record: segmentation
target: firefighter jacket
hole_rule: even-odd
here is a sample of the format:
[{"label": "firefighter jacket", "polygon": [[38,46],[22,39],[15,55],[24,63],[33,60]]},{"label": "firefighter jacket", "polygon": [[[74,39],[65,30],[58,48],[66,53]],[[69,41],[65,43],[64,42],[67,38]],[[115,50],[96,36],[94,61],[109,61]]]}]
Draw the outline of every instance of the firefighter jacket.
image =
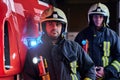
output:
[{"label": "firefighter jacket", "polygon": [[24,80],[42,80],[40,75],[39,77],[39,73],[38,66],[39,65],[33,64],[32,59],[37,56],[44,56],[42,57],[46,58],[48,65],[48,69],[50,76],[50,80],[84,80],[82,79],[86,78],[86,80],[95,80],[95,66],[92,60],[87,53],[85,53],[81,46],[77,43],[72,41],[69,41],[65,39],[61,39],[57,44],[52,44],[50,40],[51,39],[46,39],[42,41],[44,42],[36,47],[29,49],[27,54],[25,63],[23,71],[23,74]]},{"label": "firefighter jacket", "polygon": [[80,32],[78,34],[75,39],[75,41],[79,43],[82,47],[83,46],[82,43],[83,40],[88,40],[88,53],[90,57],[91,57],[94,62],[96,66],[100,66],[104,67],[105,73],[105,77],[106,79],[104,80],[109,80],[109,78],[112,79],[110,78],[115,78],[115,80],[120,80],[120,79],[117,78],[120,78],[120,39],[116,33],[114,31],[107,27],[103,27],[98,31],[93,27],[87,27],[87,28]]}]

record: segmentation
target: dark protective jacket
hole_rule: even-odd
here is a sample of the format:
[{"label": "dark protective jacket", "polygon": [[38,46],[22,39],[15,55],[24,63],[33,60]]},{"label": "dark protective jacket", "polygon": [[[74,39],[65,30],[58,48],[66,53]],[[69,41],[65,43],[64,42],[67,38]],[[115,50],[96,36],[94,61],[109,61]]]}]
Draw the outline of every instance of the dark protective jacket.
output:
[{"label": "dark protective jacket", "polygon": [[115,80],[120,80],[120,79],[117,78],[120,78],[120,39],[116,33],[112,30],[106,27],[101,28],[99,31],[95,30],[95,28],[93,27],[87,27],[87,28],[80,32],[78,34],[75,39],[75,41],[79,43],[82,47],[83,46],[82,43],[83,40],[88,40],[89,47],[88,48],[88,53],[94,62],[96,66],[103,66],[105,69],[105,77],[106,79],[104,80],[108,80],[112,78],[115,78]]},{"label": "dark protective jacket", "polygon": [[77,79],[72,79],[71,74],[75,73],[71,70],[70,62],[71,63],[75,61],[77,62],[77,65],[73,67],[76,68],[76,72],[75,75],[77,76],[78,80],[82,80],[86,77],[91,78],[93,80],[95,80],[95,75],[94,64],[90,57],[89,57],[87,53],[85,53],[79,44],[75,42],[66,40],[64,39],[60,40],[57,44],[53,45],[50,41],[49,39],[45,39],[43,43],[38,46],[34,48],[29,49],[27,54],[25,63],[23,73],[24,80],[41,80],[41,77],[39,75],[39,71],[38,66],[37,64],[33,64],[32,59],[35,57],[44,56],[42,57],[46,58],[48,65],[48,69],[50,76],[51,79],[49,80],[75,80]]}]

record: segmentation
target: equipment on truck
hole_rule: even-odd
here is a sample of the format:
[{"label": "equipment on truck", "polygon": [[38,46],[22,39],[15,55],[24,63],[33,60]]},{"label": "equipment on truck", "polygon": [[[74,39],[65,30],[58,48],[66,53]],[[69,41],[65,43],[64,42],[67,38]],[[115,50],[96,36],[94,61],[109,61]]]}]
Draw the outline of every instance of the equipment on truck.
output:
[{"label": "equipment on truck", "polygon": [[47,60],[41,56],[38,57],[40,58],[34,57],[33,59],[33,63],[38,65],[39,71],[39,76],[42,77],[42,80],[50,80],[50,77],[48,69]]}]

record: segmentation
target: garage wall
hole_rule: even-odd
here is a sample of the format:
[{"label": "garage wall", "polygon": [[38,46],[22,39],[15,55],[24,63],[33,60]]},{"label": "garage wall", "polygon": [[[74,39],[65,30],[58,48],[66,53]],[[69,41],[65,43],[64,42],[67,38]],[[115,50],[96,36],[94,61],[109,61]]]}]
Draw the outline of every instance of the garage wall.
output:
[{"label": "garage wall", "polygon": [[119,34],[120,37],[120,0],[119,0],[118,7],[118,17],[119,15],[118,20],[118,28],[119,32],[118,30]]},{"label": "garage wall", "polygon": [[[69,22],[68,26],[69,24],[68,28],[68,31],[71,32],[78,32],[82,30],[86,27],[87,27],[88,24],[87,19],[88,19],[87,16],[88,10],[91,5],[95,3],[91,3],[87,2],[88,3],[76,3],[74,4],[70,3],[72,4],[65,3],[59,4],[58,7],[62,9],[66,14],[68,19],[68,24]],[[117,14],[116,16],[117,12],[117,7],[116,3],[117,5],[117,0],[108,0],[110,1],[106,2],[105,3],[108,7],[110,11],[110,24],[109,24],[111,29],[115,30],[117,33],[118,28],[117,30],[117,20],[116,22]]]}]

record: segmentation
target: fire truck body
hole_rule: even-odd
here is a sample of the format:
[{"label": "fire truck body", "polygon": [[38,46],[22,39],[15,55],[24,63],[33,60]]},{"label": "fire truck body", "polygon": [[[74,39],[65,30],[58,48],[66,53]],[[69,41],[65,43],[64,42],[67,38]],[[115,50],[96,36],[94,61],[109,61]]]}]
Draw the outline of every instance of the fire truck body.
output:
[{"label": "fire truck body", "polygon": [[38,37],[39,36],[39,32],[41,31],[39,26],[39,22],[40,16],[43,11],[44,10],[51,6],[49,5],[48,4],[38,0],[0,0],[0,80],[20,80],[15,77],[15,76],[21,72],[24,64],[26,53],[28,47],[24,44],[24,39],[30,37],[30,38],[34,37]]}]

